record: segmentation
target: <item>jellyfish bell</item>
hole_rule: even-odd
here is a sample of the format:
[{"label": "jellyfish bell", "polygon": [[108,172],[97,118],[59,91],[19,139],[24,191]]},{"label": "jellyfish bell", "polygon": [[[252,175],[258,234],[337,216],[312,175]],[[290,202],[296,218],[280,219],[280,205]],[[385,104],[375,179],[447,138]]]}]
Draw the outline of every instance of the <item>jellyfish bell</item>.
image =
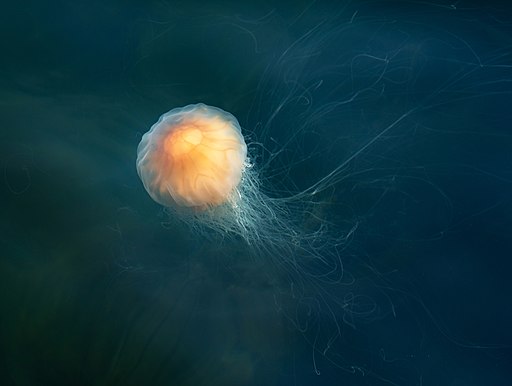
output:
[{"label": "jellyfish bell", "polygon": [[240,182],[246,159],[247,149],[239,124],[234,116],[220,109],[202,104],[197,104],[173,109],[161,117],[143,137],[138,148],[137,171],[149,195],[157,202],[167,207],[185,207],[203,210],[223,204],[234,199],[237,186]]}]

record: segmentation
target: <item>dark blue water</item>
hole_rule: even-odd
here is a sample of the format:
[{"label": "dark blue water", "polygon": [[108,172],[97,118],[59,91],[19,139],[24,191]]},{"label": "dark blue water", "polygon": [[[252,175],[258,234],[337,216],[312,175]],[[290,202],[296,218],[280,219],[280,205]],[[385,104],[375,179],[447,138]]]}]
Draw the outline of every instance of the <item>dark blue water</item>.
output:
[{"label": "dark blue water", "polygon": [[[512,12],[508,7],[459,2],[341,2],[329,5],[300,1],[287,3],[60,1],[49,3],[35,1],[2,6],[0,80],[0,351],[1,385],[509,385],[512,380],[511,296],[512,292]],[[205,237],[168,216],[146,193],[135,171],[136,149],[143,133],[167,110],[198,101],[220,107],[238,117],[255,163],[260,166],[262,189],[275,198],[302,191],[337,169],[338,173],[312,201],[315,212],[293,212],[297,225],[305,230],[325,229],[329,245],[313,245],[331,263],[333,248],[344,263],[329,275],[315,263],[306,261],[292,272],[272,263],[302,259],[302,255],[264,256],[238,240]]]}]

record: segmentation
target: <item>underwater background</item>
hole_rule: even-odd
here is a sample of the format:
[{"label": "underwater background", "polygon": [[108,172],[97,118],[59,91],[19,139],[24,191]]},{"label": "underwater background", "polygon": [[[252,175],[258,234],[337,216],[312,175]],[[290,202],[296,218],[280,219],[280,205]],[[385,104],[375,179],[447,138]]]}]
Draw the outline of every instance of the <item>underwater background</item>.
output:
[{"label": "underwater background", "polygon": [[[234,2],[230,1],[74,1],[3,3],[0,15],[1,42],[0,81],[0,384],[5,385],[509,385],[512,381],[512,16],[512,8],[487,2],[445,1]],[[263,188],[271,197],[286,197],[304,190],[336,170],[314,202],[314,213],[293,213],[303,229],[321,229],[332,235],[331,245],[312,245],[328,261],[335,247],[343,263],[331,278],[315,264],[304,263],[291,273],[270,262],[289,261],[293,256],[261,256],[241,240],[202,235],[171,217],[146,194],[135,169],[136,149],[142,136],[163,112],[198,101],[221,108],[238,117]]]}]

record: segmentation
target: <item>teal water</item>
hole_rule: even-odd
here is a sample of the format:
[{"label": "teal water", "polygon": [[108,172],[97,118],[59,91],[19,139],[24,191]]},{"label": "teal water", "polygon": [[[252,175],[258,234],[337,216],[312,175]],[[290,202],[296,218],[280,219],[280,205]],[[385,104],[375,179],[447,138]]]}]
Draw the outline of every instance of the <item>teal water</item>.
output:
[{"label": "teal water", "polygon": [[[312,2],[277,3],[103,2],[62,1],[48,4],[37,1],[2,7],[2,58],[0,65],[0,199],[0,366],[4,385],[509,385],[512,338],[510,331],[512,196],[512,14],[509,8],[460,2],[341,2],[333,6]],[[281,269],[268,261],[288,261],[301,255],[255,257],[254,250],[242,242],[204,237],[171,218],[146,194],[135,169],[136,149],[142,135],[168,109],[199,102],[219,107],[237,116],[261,175],[262,188],[275,198],[301,191],[342,165],[338,179],[319,195],[315,213],[294,213],[303,230],[324,227],[344,242],[335,247],[343,263],[329,274],[315,263],[302,262],[296,271]],[[336,262],[326,248],[324,257],[329,264]]]}]

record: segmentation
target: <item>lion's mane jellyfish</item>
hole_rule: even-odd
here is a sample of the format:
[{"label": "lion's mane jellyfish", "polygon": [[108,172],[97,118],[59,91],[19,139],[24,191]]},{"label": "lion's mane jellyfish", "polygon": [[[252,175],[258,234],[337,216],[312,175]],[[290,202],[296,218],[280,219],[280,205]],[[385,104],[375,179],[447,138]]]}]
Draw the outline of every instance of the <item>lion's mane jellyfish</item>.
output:
[{"label": "lion's mane jellyfish", "polygon": [[213,231],[225,237],[237,236],[258,249],[287,249],[308,238],[294,227],[291,214],[296,203],[300,201],[300,197],[271,197],[261,191],[258,176],[249,154],[237,119],[231,114],[218,108],[199,103],[173,109],[164,114],[142,138],[137,151],[137,170],[145,188],[154,201],[164,206],[169,213],[204,234]]}]

